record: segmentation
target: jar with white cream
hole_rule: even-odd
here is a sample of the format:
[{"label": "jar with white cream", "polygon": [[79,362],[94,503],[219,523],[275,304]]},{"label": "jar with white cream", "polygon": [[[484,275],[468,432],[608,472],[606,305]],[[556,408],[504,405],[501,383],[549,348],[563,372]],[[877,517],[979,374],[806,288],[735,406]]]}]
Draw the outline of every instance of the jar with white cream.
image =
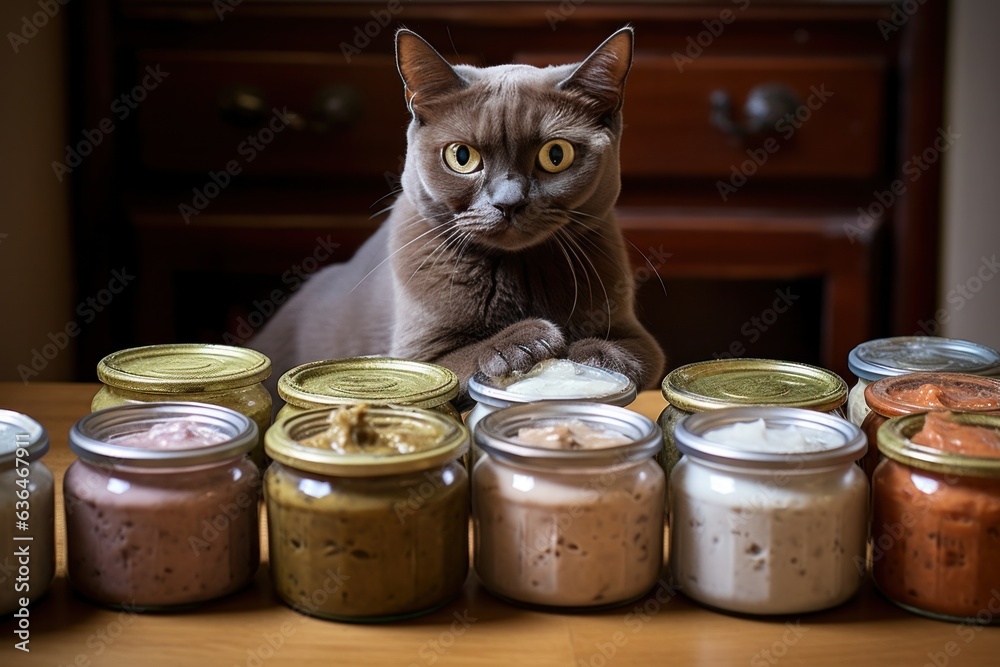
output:
[{"label": "jar with white cream", "polygon": [[495,595],[522,604],[564,608],[597,608],[625,603],[646,594],[662,575],[666,477],[654,458],[660,447],[662,434],[652,420],[623,408],[591,403],[566,402],[516,406],[489,414],[480,422],[475,439],[484,452],[473,472],[474,566],[481,583]]},{"label": "jar with white cream", "polygon": [[867,442],[861,430],[840,417],[797,408],[751,407],[721,409],[689,416],[679,423],[674,435],[682,456],[670,476],[670,567],[684,594],[700,603],[726,611],[758,615],[807,613],[832,607],[847,601],[858,589],[865,571],[868,483],[863,471],[853,462],[866,452]]},{"label": "jar with white cream", "polygon": [[[487,415],[510,406],[548,401],[570,400],[585,401],[624,407],[632,403],[637,395],[636,385],[626,376],[613,371],[589,366],[564,359],[551,359],[539,363],[527,372],[505,378],[490,378],[480,371],[471,377],[468,383],[469,395],[477,403],[466,417],[465,423],[474,437],[477,423]],[[479,451],[474,441],[471,457],[472,465],[479,458]]]},{"label": "jar with white cream", "polygon": [[0,617],[20,610],[41,597],[48,589],[55,572],[54,484],[52,473],[41,459],[49,448],[48,434],[40,424],[26,415],[10,410],[0,410],[0,550],[0,571],[9,573],[0,579]]}]

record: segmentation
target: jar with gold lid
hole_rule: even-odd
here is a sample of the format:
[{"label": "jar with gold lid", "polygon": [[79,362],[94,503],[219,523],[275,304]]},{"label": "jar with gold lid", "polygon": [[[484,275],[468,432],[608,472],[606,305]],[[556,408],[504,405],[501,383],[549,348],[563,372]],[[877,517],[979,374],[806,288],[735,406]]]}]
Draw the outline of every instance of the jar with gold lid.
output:
[{"label": "jar with gold lid", "polygon": [[674,435],[677,423],[688,415],[721,408],[761,406],[800,408],[843,416],[842,408],[847,398],[847,385],[837,374],[822,368],[795,362],[765,359],[733,358],[697,362],[680,367],[670,372],[662,381],[662,394],[668,405],[659,415],[659,423],[664,435],[663,464],[668,476],[681,455],[676,446]]},{"label": "jar with gold lid", "polygon": [[354,405],[303,412],[278,420],[266,434],[265,449],[273,461],[265,476],[271,575],[277,594],[286,604],[305,614],[335,620],[366,622],[400,619],[432,611],[456,597],[466,579],[469,565],[469,480],[460,459],[468,447],[468,431],[459,422],[439,412],[415,408]]},{"label": "jar with gold lid", "polygon": [[849,393],[847,417],[854,424],[860,426],[870,410],[864,396],[866,386],[877,380],[917,372],[946,372],[990,376],[1000,374],[1000,352],[984,345],[970,341],[930,336],[901,336],[867,341],[857,346],[849,353],[848,368],[859,379]]},{"label": "jar with gold lid", "polygon": [[286,372],[278,381],[277,393],[285,402],[276,416],[276,420],[313,409],[363,402],[372,405],[397,405],[436,410],[461,422],[461,417],[453,402],[459,391],[459,381],[457,375],[449,369],[430,363],[394,358],[368,356],[316,361],[301,365]]},{"label": "jar with gold lid", "polygon": [[1000,567],[1000,428],[1000,415],[940,411],[892,418],[879,427],[878,446],[884,457],[876,469],[872,481],[872,572],[875,585],[889,600],[910,611],[936,618],[980,625],[1000,621]]},{"label": "jar with gold lid", "polygon": [[863,462],[863,467],[869,479],[882,457],[875,446],[879,428],[890,418],[933,410],[946,410],[995,414],[1000,413],[1000,379],[959,373],[912,373],[874,381],[865,388],[865,399],[870,411],[860,426],[872,444]]},{"label": "jar with gold lid", "polygon": [[0,410],[0,543],[5,551],[0,556],[0,565],[6,574],[0,581],[0,617],[15,613],[22,619],[31,613],[22,610],[42,596],[48,589],[54,577],[56,556],[54,512],[55,498],[53,474],[41,459],[49,449],[49,437],[44,427],[29,416],[10,410]]},{"label": "jar with gold lid", "polygon": [[271,422],[271,396],[261,383],[271,375],[271,362],[266,356],[252,349],[221,345],[199,344],[164,344],[125,349],[108,355],[99,362],[97,369],[98,378],[104,385],[93,398],[91,407],[93,411],[124,404],[173,401],[207,403],[236,410],[253,420],[257,425],[259,438],[250,456],[260,469],[264,467],[263,436]]}]

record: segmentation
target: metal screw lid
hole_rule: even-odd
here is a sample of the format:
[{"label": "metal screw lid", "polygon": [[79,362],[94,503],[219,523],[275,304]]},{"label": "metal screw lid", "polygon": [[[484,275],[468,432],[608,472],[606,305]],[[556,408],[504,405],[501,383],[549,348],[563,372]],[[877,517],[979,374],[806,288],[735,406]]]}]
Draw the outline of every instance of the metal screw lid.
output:
[{"label": "metal screw lid", "polygon": [[849,353],[848,367],[855,376],[870,381],[901,375],[912,372],[957,372],[981,375],[993,375],[1000,372],[1000,352],[984,345],[966,340],[924,336],[905,336],[871,340],[857,346]]},{"label": "metal screw lid", "polygon": [[384,357],[355,357],[312,362],[294,368],[283,375],[278,381],[277,390],[280,397],[293,406],[306,409],[360,402],[383,405],[394,404],[425,408],[433,408],[453,400],[459,392],[459,381],[457,375],[449,369],[431,363]]},{"label": "metal screw lid", "polygon": [[104,385],[133,391],[163,393],[186,393],[220,391],[252,385],[261,382],[271,375],[271,362],[266,356],[252,349],[221,345],[201,344],[167,344],[132,348],[119,351],[104,357],[97,366],[97,376]]},{"label": "metal screw lid", "polygon": [[28,461],[34,461],[40,459],[49,449],[49,438],[46,430],[40,423],[28,416],[18,412],[10,410],[0,409],[0,471],[13,467],[15,461],[17,449],[22,448],[28,451]]},{"label": "metal screw lid", "polygon": [[831,371],[801,363],[765,359],[737,358],[698,362],[679,367],[667,375],[662,384],[662,393],[666,401],[678,409],[688,412],[699,412],[726,407],[751,406],[773,406],[806,408],[826,413],[839,407],[846,401],[848,389],[844,380]]}]

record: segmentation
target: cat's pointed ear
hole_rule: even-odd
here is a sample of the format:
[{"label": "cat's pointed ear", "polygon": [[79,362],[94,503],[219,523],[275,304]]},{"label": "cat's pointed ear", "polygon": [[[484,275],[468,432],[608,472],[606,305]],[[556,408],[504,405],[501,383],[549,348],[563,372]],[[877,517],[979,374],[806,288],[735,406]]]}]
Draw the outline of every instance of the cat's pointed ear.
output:
[{"label": "cat's pointed ear", "polygon": [[418,115],[417,105],[424,99],[461,87],[464,83],[454,70],[432,46],[412,31],[401,28],[396,34],[396,55],[398,71],[404,83],[407,106],[414,115]]},{"label": "cat's pointed ear", "polygon": [[591,100],[602,113],[612,113],[621,110],[625,81],[631,67],[633,52],[633,31],[631,27],[625,27],[614,33],[581,63],[572,74],[559,84],[559,88],[565,90],[576,90]]}]

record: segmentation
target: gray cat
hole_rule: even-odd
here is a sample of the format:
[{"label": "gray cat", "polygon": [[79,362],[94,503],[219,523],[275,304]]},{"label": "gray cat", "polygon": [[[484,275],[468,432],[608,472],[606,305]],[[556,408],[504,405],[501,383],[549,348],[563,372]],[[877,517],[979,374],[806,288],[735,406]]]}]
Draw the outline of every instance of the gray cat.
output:
[{"label": "gray cat", "polygon": [[366,354],[383,354],[434,362],[453,369],[464,382],[479,369],[494,377],[522,371],[547,358],[561,357],[626,373],[642,389],[660,380],[665,358],[654,338],[639,324],[634,312],[634,289],[623,239],[612,213],[620,188],[619,152],[623,87],[632,62],[632,30],[620,29],[580,64],[541,68],[518,64],[492,67],[450,66],[425,40],[405,29],[396,36],[397,62],[411,116],[401,190],[388,219],[347,263],[328,267],[310,279],[249,344],[272,358],[276,377],[296,365],[315,360]]}]

